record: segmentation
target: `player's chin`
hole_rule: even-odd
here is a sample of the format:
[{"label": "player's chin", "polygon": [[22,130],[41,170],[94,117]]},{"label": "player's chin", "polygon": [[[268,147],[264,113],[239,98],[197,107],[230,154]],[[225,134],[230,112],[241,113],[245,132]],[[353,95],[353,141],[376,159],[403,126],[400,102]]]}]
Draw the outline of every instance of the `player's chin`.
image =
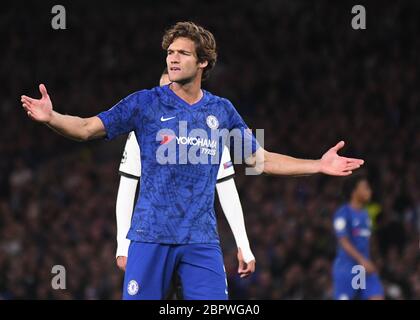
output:
[{"label": "player's chin", "polygon": [[180,84],[184,84],[188,83],[192,81],[192,77],[178,74],[171,75],[173,76],[169,78],[171,82],[177,83]]}]

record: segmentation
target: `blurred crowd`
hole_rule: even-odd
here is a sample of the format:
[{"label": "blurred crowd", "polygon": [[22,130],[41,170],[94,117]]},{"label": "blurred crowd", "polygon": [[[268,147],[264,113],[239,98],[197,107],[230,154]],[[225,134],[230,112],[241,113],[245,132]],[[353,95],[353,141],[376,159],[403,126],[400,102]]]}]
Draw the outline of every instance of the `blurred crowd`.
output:
[{"label": "blurred crowd", "polygon": [[[119,179],[118,167],[125,140],[123,136],[111,142],[97,141],[82,144],[65,139],[44,126],[31,122],[20,106],[20,94],[38,96],[37,83],[45,83],[57,111],[82,116],[91,116],[110,107],[131,92],[156,85],[164,64],[165,53],[159,47],[164,28],[180,20],[193,20],[210,29],[218,40],[219,60],[205,88],[231,100],[250,127],[265,129],[264,144],[266,149],[299,157],[312,158],[318,157],[341,139],[346,141],[342,154],[365,158],[374,194],[368,209],[373,221],[372,258],[378,269],[388,299],[420,299],[420,169],[420,96],[419,53],[420,3],[396,2],[367,8],[367,30],[357,31],[351,28],[351,3],[346,1],[331,5],[323,1],[241,1],[240,7],[232,2],[209,2],[198,5],[192,1],[184,0],[179,2],[135,4],[63,2],[67,12],[67,30],[53,30],[50,26],[51,6],[34,2],[17,2],[6,4],[0,15],[0,34],[6,45],[0,60],[1,101],[0,154],[0,299],[121,299],[123,273],[115,265],[116,234],[115,203]],[[332,226],[332,215],[341,204],[340,187],[342,179],[318,175],[313,177],[285,178],[245,176],[243,167],[237,166],[235,179],[242,202],[250,244],[257,261],[255,275],[241,280],[237,274],[236,246],[230,229],[216,200],[219,229],[231,299],[332,299],[331,271],[337,245]],[[52,268],[55,264],[66,267],[66,290],[51,289]]]}]

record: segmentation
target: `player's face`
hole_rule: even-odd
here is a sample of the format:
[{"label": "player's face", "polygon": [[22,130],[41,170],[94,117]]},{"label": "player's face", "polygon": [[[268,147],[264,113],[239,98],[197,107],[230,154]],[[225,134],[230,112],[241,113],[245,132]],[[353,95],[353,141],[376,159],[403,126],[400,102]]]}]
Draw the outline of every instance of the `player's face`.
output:
[{"label": "player's face", "polygon": [[199,63],[195,47],[195,43],[191,40],[187,38],[181,37],[174,40],[168,48],[166,61],[167,63],[168,75],[171,82],[186,83],[190,82],[198,76],[207,65],[207,61],[203,63]]},{"label": "player's face", "polygon": [[366,203],[370,201],[372,195],[372,191],[369,182],[366,180],[361,180],[357,185],[355,192],[357,196],[360,200],[361,202]]},{"label": "player's face", "polygon": [[159,84],[160,86],[164,86],[170,83],[171,81],[170,82],[168,74],[162,74],[161,78],[160,79]]}]

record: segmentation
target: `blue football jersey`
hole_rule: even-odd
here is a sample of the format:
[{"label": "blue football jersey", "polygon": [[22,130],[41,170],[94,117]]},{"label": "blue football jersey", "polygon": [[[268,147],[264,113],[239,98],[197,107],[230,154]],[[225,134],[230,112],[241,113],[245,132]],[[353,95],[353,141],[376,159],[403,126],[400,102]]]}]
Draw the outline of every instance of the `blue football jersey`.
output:
[{"label": "blue football jersey", "polygon": [[[359,210],[353,209],[348,203],[338,209],[334,216],[334,228],[337,238],[343,237],[344,236],[348,238],[351,243],[364,257],[369,258],[370,256],[369,251],[369,243],[371,232],[371,223],[370,218],[366,210],[363,209]],[[352,257],[345,252],[343,248],[339,245],[336,260],[345,263],[354,265],[356,262]]]},{"label": "blue football jersey", "polygon": [[202,243],[219,243],[214,206],[214,195],[217,174],[224,145],[229,141],[234,142],[234,159],[248,157],[258,149],[259,145],[244,122],[231,103],[226,99],[218,97],[204,90],[202,99],[191,106],[178,96],[166,85],[136,92],[123,99],[112,108],[98,115],[106,128],[106,139],[111,139],[119,135],[134,131],[141,150],[141,175],[139,195],[134,211],[130,230],[127,237],[133,241],[173,244]]}]

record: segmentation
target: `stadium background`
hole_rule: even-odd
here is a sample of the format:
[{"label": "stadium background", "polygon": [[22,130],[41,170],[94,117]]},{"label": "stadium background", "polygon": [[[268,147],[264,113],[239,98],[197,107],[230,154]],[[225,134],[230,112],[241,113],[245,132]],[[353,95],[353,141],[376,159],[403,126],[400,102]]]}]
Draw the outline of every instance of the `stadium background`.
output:
[{"label": "stadium background", "polygon": [[[3,45],[0,62],[0,116],[0,299],[120,299],[123,274],[116,267],[114,254],[116,245],[115,202],[119,177],[117,171],[126,137],[111,142],[95,141],[82,144],[67,140],[43,126],[29,121],[20,106],[19,98],[22,93],[38,96],[37,83],[46,83],[57,111],[82,116],[90,116],[110,107],[121,98],[138,89],[155,86],[163,68],[165,54],[159,45],[165,28],[180,20],[192,20],[210,29],[218,41],[219,57],[217,65],[205,88],[232,101],[251,128],[265,128],[265,145],[267,149],[300,157],[317,157],[342,138],[347,144],[343,154],[364,157],[373,184],[374,198],[369,210],[374,220],[373,255],[389,299],[420,299],[420,266],[419,243],[420,217],[420,127],[419,58],[420,2],[282,1],[203,1],[178,1],[149,1],[120,3],[69,1],[49,2],[21,1],[5,2],[0,13],[0,35]],[[237,276],[236,248],[233,237],[217,202],[219,227],[232,299],[331,299],[331,264],[336,246],[330,218],[340,202],[339,187],[341,179],[322,176],[299,178],[245,177],[242,168],[237,167],[236,183],[241,197],[250,242],[257,261],[257,272],[245,281]],[[351,6],[362,3],[367,11],[367,30],[356,31],[351,28]],[[51,290],[51,267],[58,263],[67,268],[67,290]],[[67,11],[67,30],[52,30],[51,25],[51,7],[56,4],[63,4]]]}]

